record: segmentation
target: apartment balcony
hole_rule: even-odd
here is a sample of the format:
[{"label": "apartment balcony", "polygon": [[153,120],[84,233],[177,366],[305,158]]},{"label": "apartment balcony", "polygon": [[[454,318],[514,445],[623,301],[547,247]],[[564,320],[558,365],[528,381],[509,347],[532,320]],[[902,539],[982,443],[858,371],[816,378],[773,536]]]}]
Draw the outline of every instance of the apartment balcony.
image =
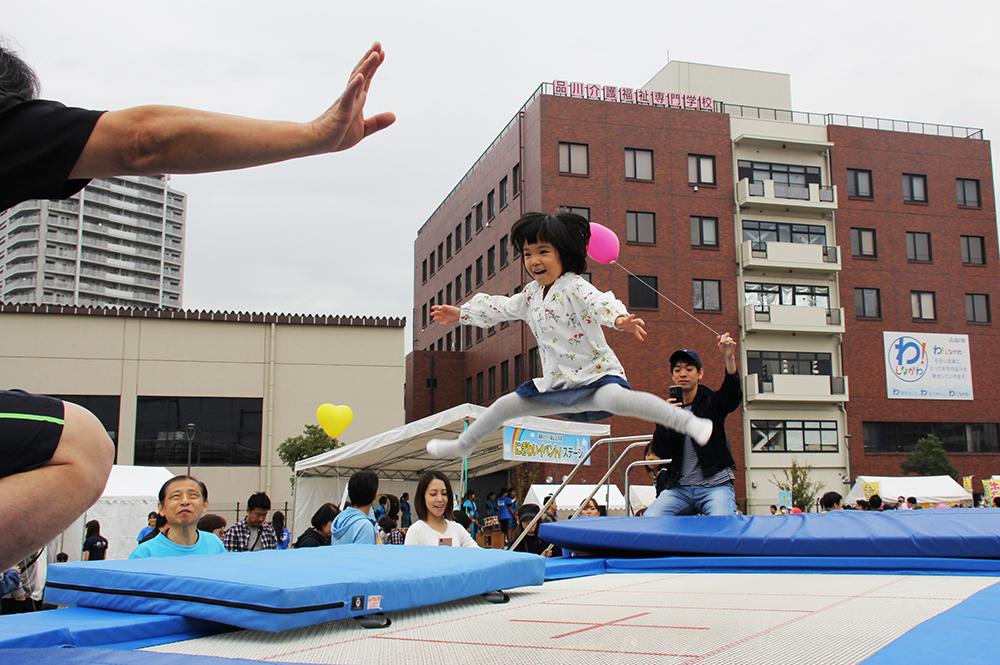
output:
[{"label": "apartment balcony", "polygon": [[7,238],[8,246],[12,247],[17,244],[25,242],[33,242],[37,244],[37,240],[39,239],[39,232],[38,228],[33,230],[27,230],[9,234]]},{"label": "apartment balcony", "polygon": [[74,248],[73,250],[61,247],[46,246],[45,253],[46,256],[56,257],[76,260],[77,253]]},{"label": "apartment balcony", "polygon": [[840,403],[848,401],[848,378],[824,375],[805,375],[783,374],[763,376],[757,374],[747,375],[745,382],[745,394],[747,402],[797,402]]},{"label": "apartment balcony", "polygon": [[69,295],[59,294],[43,294],[41,301],[42,304],[51,305],[72,306],[74,303],[74,297]]},{"label": "apartment balcony", "polygon": [[8,232],[11,233],[16,229],[22,226],[33,226],[37,227],[41,221],[41,216],[36,214],[34,215],[29,215],[13,218],[8,221]]},{"label": "apartment balcony", "polygon": [[814,272],[837,272],[841,270],[841,264],[839,247],[782,242],[769,242],[756,244],[751,241],[744,241],[740,247],[740,258],[743,269],[785,269]]},{"label": "apartment balcony", "polygon": [[12,275],[24,273],[32,273],[37,272],[38,266],[38,261],[27,261],[29,262],[12,263],[8,263],[6,267],[6,275]]},{"label": "apartment balcony", "polygon": [[49,210],[58,210],[79,214],[79,201],[74,199],[72,200],[50,201],[49,206]]},{"label": "apartment balcony", "polygon": [[799,185],[790,185],[769,180],[751,182],[749,179],[744,178],[737,183],[737,200],[740,207],[750,206],[777,209],[795,209],[805,211],[830,211],[837,209],[837,199],[836,186],[822,186],[817,184]]},{"label": "apartment balcony", "polygon": [[71,291],[75,290],[76,285],[74,280],[60,280],[48,278],[47,277],[42,280],[43,287],[52,288]]},{"label": "apartment balcony", "polygon": [[843,309],[839,308],[830,309],[819,307],[784,305],[772,305],[759,310],[757,304],[743,306],[743,327],[748,332],[794,332],[808,334],[841,334],[845,332]]},{"label": "apartment balcony", "polygon": [[[5,256],[10,259],[21,256],[33,256],[37,257],[39,253],[39,249],[37,244],[28,246],[20,247],[13,249],[8,249]],[[50,252],[46,251],[46,255]]]}]

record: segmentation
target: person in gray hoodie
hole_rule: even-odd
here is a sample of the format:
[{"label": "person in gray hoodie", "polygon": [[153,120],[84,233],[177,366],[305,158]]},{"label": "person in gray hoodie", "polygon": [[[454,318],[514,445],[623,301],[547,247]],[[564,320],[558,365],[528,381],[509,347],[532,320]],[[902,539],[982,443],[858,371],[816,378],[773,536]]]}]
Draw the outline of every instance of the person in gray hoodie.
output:
[{"label": "person in gray hoodie", "polygon": [[348,496],[352,505],[340,513],[332,523],[331,545],[356,544],[378,544],[377,524],[371,516],[371,508],[378,493],[379,479],[373,471],[365,470],[353,474],[348,483]]}]

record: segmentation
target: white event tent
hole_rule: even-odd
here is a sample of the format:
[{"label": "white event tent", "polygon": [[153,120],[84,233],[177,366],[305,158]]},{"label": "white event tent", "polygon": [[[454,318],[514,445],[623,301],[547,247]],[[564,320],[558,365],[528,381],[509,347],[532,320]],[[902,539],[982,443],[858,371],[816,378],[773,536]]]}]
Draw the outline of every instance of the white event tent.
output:
[{"label": "white event tent", "polygon": [[916,498],[919,504],[956,503],[962,501],[972,501],[973,496],[949,475],[935,476],[883,477],[879,476],[857,476],[853,487],[843,500],[843,504],[852,504],[860,499],[865,499],[864,483],[879,483],[879,494],[883,500],[894,504],[899,496]]},{"label": "white event tent", "polygon": [[[605,506],[609,514],[624,515],[626,506],[624,497],[617,485],[568,484],[556,498],[556,507],[558,511],[564,511],[565,516],[570,516],[597,487],[597,492],[594,497],[599,505]],[[558,488],[559,484],[532,484],[525,498],[524,504],[534,503],[540,507],[544,505],[544,500]]]},{"label": "white event tent", "polygon": [[[368,438],[298,462],[295,466],[294,522],[292,527],[297,535],[309,525],[311,516],[325,502],[340,502],[350,476],[357,471],[367,469],[375,471],[380,479],[379,493],[390,492],[399,496],[406,490],[412,494],[421,475],[427,470],[440,470],[448,476],[456,493],[463,491],[458,485],[463,476],[463,459],[437,459],[428,455],[425,448],[430,438],[456,439],[464,428],[467,420],[474,420],[485,412],[485,407],[466,403]],[[507,421],[504,425],[559,434],[591,437],[591,445],[599,439],[610,436],[610,425],[581,423],[550,418],[525,417]],[[467,459],[466,477],[475,477],[507,469],[520,462],[503,459],[503,428],[491,434]]]}]

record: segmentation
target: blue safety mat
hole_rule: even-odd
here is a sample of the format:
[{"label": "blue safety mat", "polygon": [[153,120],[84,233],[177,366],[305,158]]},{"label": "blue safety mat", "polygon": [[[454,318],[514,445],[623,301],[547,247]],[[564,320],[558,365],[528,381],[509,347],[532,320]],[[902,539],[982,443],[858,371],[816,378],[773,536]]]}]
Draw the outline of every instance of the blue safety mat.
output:
[{"label": "blue safety mat", "polygon": [[401,611],[470,597],[493,591],[543,583],[545,560],[535,555],[493,549],[370,545],[346,545],[303,549],[61,564],[49,568],[45,599],[53,604],[94,607],[127,612],[178,615],[260,630],[278,631],[385,611]]},{"label": "blue safety mat", "polygon": [[866,511],[833,511],[828,513],[763,516],[698,516],[642,518],[610,517],[560,521],[541,525],[539,532],[541,538],[567,549],[610,557],[649,556],[682,554],[737,556],[886,557],[990,558],[1000,556],[1000,510],[973,509],[874,512]]},{"label": "blue safety mat", "polygon": [[602,558],[572,557],[556,557],[546,559],[545,577],[546,581],[581,577],[606,573],[606,560]]},{"label": "blue safety mat", "polygon": [[696,556],[674,556],[670,557],[636,558],[610,558],[604,560],[606,573],[749,573],[895,575],[948,575],[1000,577],[1000,560],[920,557],[802,557]]},{"label": "blue safety mat", "polygon": [[101,649],[70,649],[48,648],[46,649],[0,649],[0,661],[6,665],[39,665],[69,663],[83,665],[260,665],[259,661],[240,659],[185,655],[137,651],[112,651]]},{"label": "blue safety mat", "polygon": [[75,607],[46,611],[9,615],[0,618],[0,648],[85,647],[96,646],[132,649],[205,636],[233,630],[229,626],[208,621],[177,616],[126,613],[92,608]]}]

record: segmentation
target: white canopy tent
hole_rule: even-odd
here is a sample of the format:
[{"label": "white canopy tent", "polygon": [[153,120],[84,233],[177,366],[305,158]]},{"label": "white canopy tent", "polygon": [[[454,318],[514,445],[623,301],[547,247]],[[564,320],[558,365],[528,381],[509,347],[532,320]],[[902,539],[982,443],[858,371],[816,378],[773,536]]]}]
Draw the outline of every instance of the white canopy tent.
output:
[{"label": "white canopy tent", "polygon": [[[463,476],[463,459],[436,459],[426,453],[426,442],[432,438],[456,439],[464,429],[466,420],[474,420],[486,411],[484,407],[466,403],[368,438],[299,462],[295,466],[294,533],[298,534],[308,526],[312,515],[324,502],[338,502],[350,476],[358,470],[371,469],[380,477],[380,493],[391,492],[400,496],[403,491],[413,492],[421,475],[427,470],[441,470],[455,483],[453,489],[457,494],[462,489],[457,485]],[[610,425],[581,423],[549,418],[526,417],[507,421],[505,425],[566,435],[590,436],[592,445],[598,439],[610,436]],[[503,428],[493,432],[467,459],[467,477],[475,477],[508,469],[520,462],[503,459]]]},{"label": "white canopy tent", "polygon": [[[556,507],[558,511],[567,511],[566,517],[577,509],[596,487],[598,488],[594,497],[599,505],[605,506],[609,515],[614,514],[624,515],[626,506],[623,494],[615,484],[597,486],[592,484],[568,484],[556,498]],[[532,484],[525,498],[524,504],[533,503],[541,507],[547,497],[558,489],[559,484]]]},{"label": "white canopy tent", "polygon": [[972,495],[951,477],[946,475],[940,476],[892,477],[868,476],[858,476],[853,487],[844,499],[844,504],[852,504],[860,499],[865,499],[864,483],[879,483],[879,494],[883,500],[894,504],[899,496],[916,498],[919,504],[955,503],[962,501],[972,501]]},{"label": "white canopy tent", "polygon": [[57,539],[55,546],[49,548],[49,556],[53,561],[56,552],[65,551],[72,562],[81,558],[86,522],[96,520],[100,523],[102,536],[109,541],[106,559],[124,559],[129,556],[137,543],[136,539],[140,531],[148,525],[147,513],[157,511],[158,493],[162,485],[176,475],[164,467],[114,465],[104,491],[96,503],[92,506]]}]

